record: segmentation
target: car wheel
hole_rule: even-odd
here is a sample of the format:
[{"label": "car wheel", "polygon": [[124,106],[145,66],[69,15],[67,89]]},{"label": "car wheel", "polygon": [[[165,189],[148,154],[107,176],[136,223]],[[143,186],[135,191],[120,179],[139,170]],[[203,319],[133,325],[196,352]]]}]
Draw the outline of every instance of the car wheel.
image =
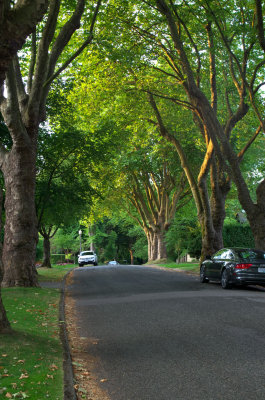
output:
[{"label": "car wheel", "polygon": [[200,271],[200,282],[203,283],[208,283],[209,281],[209,280],[205,275],[205,267],[203,266],[201,266]]},{"label": "car wheel", "polygon": [[228,269],[224,269],[222,272],[221,279],[221,284],[223,289],[230,289],[232,286],[230,282],[229,281],[229,274],[227,270]]}]

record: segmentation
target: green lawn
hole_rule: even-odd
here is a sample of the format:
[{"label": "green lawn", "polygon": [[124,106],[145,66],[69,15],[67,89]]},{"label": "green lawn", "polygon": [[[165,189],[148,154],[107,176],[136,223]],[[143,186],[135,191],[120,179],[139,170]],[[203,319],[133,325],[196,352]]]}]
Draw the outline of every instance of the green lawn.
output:
[{"label": "green lawn", "polygon": [[[178,264],[174,262],[170,261],[164,261],[166,262],[157,263],[156,261],[155,265],[166,268],[175,269],[179,269],[185,271],[199,274],[199,263],[182,263]],[[152,263],[147,263],[150,264]]]},{"label": "green lawn", "polygon": [[[60,291],[56,289],[32,288],[6,288],[1,291],[3,300],[13,332],[12,334],[1,334],[0,339],[0,399],[28,399],[37,400],[44,399],[63,400],[63,371],[62,367],[63,357],[61,342],[59,336],[58,310],[60,297]],[[40,281],[60,281],[72,266],[55,266],[51,269],[38,269]]]},{"label": "green lawn", "polygon": [[52,265],[52,268],[38,268],[38,272],[39,282],[46,281],[58,281],[62,280],[64,276],[68,271],[77,266],[78,265],[70,264],[65,264],[61,265]]}]

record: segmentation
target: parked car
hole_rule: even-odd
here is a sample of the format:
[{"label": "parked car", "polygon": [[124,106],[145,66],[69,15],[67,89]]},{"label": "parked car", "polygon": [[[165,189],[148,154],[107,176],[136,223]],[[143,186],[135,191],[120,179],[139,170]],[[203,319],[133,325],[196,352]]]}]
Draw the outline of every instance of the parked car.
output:
[{"label": "parked car", "polygon": [[93,264],[94,266],[98,265],[98,259],[96,253],[93,251],[84,251],[80,253],[78,257],[78,263],[80,267],[87,264]]},{"label": "parked car", "polygon": [[265,252],[258,250],[247,248],[226,248],[220,250],[211,257],[207,257],[205,261],[201,264],[200,273],[200,282],[202,283],[212,281],[221,281],[221,284],[224,289],[230,288],[234,285],[250,285],[252,284],[265,286]]},{"label": "parked car", "polygon": [[115,260],[111,261],[110,262],[109,260],[108,265],[119,265],[119,263]]}]

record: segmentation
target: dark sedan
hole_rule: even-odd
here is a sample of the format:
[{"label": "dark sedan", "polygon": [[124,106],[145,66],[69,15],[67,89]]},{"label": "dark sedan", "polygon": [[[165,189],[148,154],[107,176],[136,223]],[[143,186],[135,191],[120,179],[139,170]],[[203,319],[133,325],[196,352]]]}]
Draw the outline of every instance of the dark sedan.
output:
[{"label": "dark sedan", "polygon": [[234,285],[261,285],[265,286],[265,252],[258,250],[246,248],[226,248],[220,250],[211,257],[207,257],[205,261],[201,264],[200,273],[200,282],[202,283],[212,281],[221,281],[221,284],[224,289],[230,288]]}]

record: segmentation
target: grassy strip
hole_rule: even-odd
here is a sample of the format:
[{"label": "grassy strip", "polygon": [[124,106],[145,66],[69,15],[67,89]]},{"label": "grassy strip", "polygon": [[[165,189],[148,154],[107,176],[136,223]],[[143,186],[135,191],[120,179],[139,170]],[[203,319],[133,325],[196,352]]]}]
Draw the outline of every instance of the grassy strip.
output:
[{"label": "grassy strip", "polygon": [[[1,334],[0,339],[0,399],[31,399],[36,400],[40,399],[63,400],[63,355],[61,343],[59,336],[58,315],[58,309],[60,297],[60,290],[56,289],[32,288],[6,288],[1,291],[3,300],[13,332],[9,334]],[[70,267],[62,266],[55,266],[51,269],[43,269],[39,270],[40,281],[57,281],[61,280]]]},{"label": "grassy strip", "polygon": [[174,262],[168,261],[164,261],[160,263],[156,263],[156,265],[160,266],[165,268],[178,269],[185,271],[199,274],[199,263],[180,263],[178,264]]},{"label": "grassy strip", "polygon": [[38,268],[38,278],[40,283],[43,282],[47,281],[56,282],[61,281],[66,273],[71,269],[77,266],[78,265],[70,264],[66,264],[64,265],[52,265],[52,268]]}]

